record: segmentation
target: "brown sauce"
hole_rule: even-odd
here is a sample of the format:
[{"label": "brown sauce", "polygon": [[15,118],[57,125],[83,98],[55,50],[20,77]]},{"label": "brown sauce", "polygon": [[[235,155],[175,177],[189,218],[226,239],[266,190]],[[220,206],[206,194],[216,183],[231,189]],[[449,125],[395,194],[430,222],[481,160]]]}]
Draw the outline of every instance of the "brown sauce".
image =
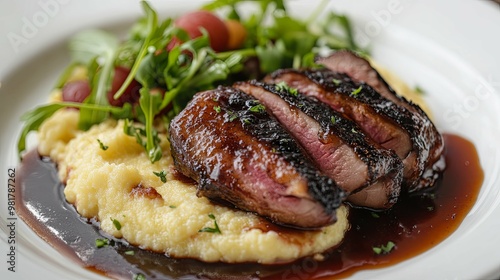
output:
[{"label": "brown sauce", "polygon": [[[475,203],[483,180],[483,174],[475,148],[470,142],[458,136],[452,135],[445,135],[447,169],[437,187],[430,192],[401,197],[397,205],[385,212],[374,212],[361,209],[351,209],[350,215],[351,229],[347,232],[343,243],[337,248],[319,257],[301,259],[293,263],[282,265],[273,265],[204,263],[189,259],[176,259],[163,255],[139,249],[122,240],[117,240],[102,234],[98,228],[98,223],[81,219],[72,206],[65,201],[62,191],[64,186],[57,180],[57,172],[54,164],[40,158],[36,152],[29,153],[23,161],[19,178],[20,183],[16,195],[19,216],[42,238],[63,254],[80,263],[84,267],[114,278],[132,279],[135,274],[144,274],[146,278],[167,279],[177,278],[248,279],[258,278],[267,279],[330,279],[345,278],[358,271],[386,267],[411,258],[437,245],[455,231]],[[396,245],[388,254],[375,254],[372,248],[385,245],[390,241]],[[97,249],[95,243],[96,238],[107,238],[112,240],[109,246]],[[45,217],[51,219],[39,219]]]}]

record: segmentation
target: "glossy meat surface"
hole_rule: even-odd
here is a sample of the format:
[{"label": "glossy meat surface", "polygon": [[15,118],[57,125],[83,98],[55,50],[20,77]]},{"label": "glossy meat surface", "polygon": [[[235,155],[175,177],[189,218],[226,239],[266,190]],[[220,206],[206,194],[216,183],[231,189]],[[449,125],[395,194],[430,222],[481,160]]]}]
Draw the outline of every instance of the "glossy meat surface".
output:
[{"label": "glossy meat surface", "polygon": [[231,88],[219,88],[215,90],[198,93],[188,105],[170,124],[170,137],[172,153],[176,167],[184,174],[198,181],[198,193],[211,199],[227,201],[241,209],[257,213],[278,223],[301,228],[315,228],[330,224],[335,222],[335,212],[345,197],[345,193],[328,177],[324,175],[312,164],[299,145],[279,123],[267,113],[262,104],[239,90]]},{"label": "glossy meat surface", "polygon": [[[410,192],[433,186],[439,175],[445,168],[443,153],[444,149],[444,143],[442,137],[426,114],[416,105],[395,93],[393,89],[387,84],[376,70],[372,67],[368,61],[349,51],[338,51],[328,57],[319,59],[318,63],[322,64],[332,71],[345,74],[351,78],[359,86],[368,85],[389,102],[394,104],[393,119],[401,127],[406,130],[410,137],[412,142],[412,150],[405,159],[407,166],[405,173],[405,186]],[[414,163],[413,168],[407,169],[411,167],[410,161]]]},{"label": "glossy meat surface", "polygon": [[[394,152],[381,148],[362,132],[356,124],[317,100],[305,96],[293,89],[289,90],[284,89],[279,86],[253,81],[246,83],[240,83],[235,86],[259,100],[301,144],[315,162],[319,169],[329,176],[349,194],[369,191],[378,195],[372,195],[370,199],[356,199],[356,205],[377,208],[389,208],[396,200],[399,195],[402,177],[402,163]],[[361,195],[355,197],[366,197]]]}]

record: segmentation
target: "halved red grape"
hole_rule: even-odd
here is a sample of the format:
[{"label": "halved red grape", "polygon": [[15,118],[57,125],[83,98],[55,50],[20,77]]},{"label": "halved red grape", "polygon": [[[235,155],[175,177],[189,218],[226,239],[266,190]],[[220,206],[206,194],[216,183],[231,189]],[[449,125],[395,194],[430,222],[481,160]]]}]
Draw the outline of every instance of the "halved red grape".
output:
[{"label": "halved red grape", "polygon": [[91,89],[89,84],[87,80],[77,80],[79,81],[74,81],[66,83],[62,89],[62,100],[68,102],[76,102],[81,103],[90,95]]}]

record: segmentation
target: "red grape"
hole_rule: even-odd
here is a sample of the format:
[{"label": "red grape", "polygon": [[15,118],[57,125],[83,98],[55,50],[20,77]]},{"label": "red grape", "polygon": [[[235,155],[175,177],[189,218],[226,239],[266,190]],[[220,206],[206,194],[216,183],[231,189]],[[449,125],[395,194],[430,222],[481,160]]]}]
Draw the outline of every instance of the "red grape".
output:
[{"label": "red grape", "polygon": [[90,86],[87,80],[77,80],[79,81],[74,81],[66,83],[62,89],[62,97],[63,101],[70,102],[76,102],[81,103],[89,96],[91,91]]},{"label": "red grape", "polygon": [[179,17],[175,22],[176,26],[185,30],[189,34],[190,38],[194,38],[198,37],[202,35],[200,28],[204,28],[208,33],[210,40],[210,45],[214,51],[218,52],[226,50],[228,45],[229,35],[228,29],[226,25],[222,20],[212,13],[207,11],[196,11],[187,13]]},{"label": "red grape", "polygon": [[111,90],[107,92],[108,101],[111,105],[120,107],[127,103],[134,103],[139,100],[140,95],[139,91],[141,87],[140,83],[139,83],[134,79],[125,90],[123,94],[119,98],[115,100],[113,97],[116,92],[117,92],[124,82],[131,71],[127,68],[120,66],[115,67],[114,76],[112,81]]}]

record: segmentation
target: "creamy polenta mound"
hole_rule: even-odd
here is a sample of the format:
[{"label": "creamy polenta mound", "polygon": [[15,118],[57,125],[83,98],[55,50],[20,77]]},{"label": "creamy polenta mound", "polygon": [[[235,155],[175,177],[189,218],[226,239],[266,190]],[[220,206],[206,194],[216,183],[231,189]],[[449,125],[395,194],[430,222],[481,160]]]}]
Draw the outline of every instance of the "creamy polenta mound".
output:
[{"label": "creamy polenta mound", "polygon": [[[315,231],[278,231],[279,227],[270,226],[270,222],[253,214],[214,204],[204,197],[197,197],[195,185],[176,180],[168,141],[164,133],[160,135],[163,154],[161,160],[152,164],[146,154],[143,147],[136,143],[136,139],[123,133],[123,121],[109,120],[94,126],[88,131],[79,131],[77,127],[79,114],[77,110],[64,109],[58,111],[42,125],[39,131],[39,154],[50,156],[58,164],[60,180],[66,183],[64,192],[68,202],[74,205],[81,216],[98,220],[103,231],[117,238],[123,238],[132,244],[141,248],[165,253],[173,257],[183,257],[194,258],[209,262],[218,261],[232,263],[243,262],[274,263],[289,262],[301,257],[318,254],[339,244],[349,226],[347,218],[348,208],[343,206],[337,210],[337,223]],[[215,218],[221,233],[199,232],[202,228],[214,228],[214,221],[209,215]],[[166,183],[162,182],[160,177],[153,173],[166,172]],[[113,220],[117,220],[122,227],[118,230]]]}]

